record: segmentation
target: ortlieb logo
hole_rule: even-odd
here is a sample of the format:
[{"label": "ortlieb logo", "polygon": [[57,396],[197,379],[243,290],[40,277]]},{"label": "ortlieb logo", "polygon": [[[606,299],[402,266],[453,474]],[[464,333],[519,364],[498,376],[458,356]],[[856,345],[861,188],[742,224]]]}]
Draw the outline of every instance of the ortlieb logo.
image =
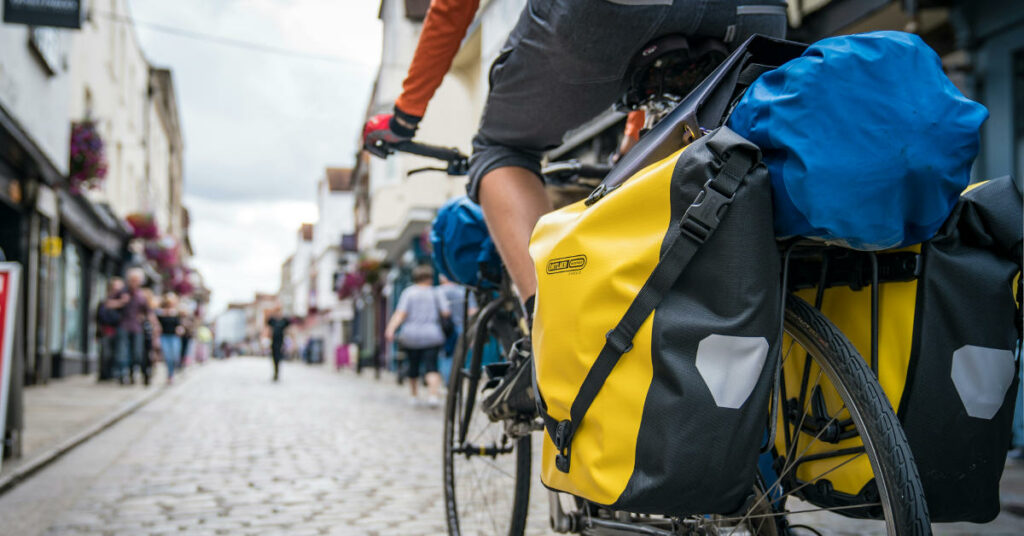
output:
[{"label": "ortlieb logo", "polygon": [[587,264],[587,257],[584,255],[576,255],[572,256],[564,257],[549,260],[546,266],[547,274],[572,273],[580,272]]}]

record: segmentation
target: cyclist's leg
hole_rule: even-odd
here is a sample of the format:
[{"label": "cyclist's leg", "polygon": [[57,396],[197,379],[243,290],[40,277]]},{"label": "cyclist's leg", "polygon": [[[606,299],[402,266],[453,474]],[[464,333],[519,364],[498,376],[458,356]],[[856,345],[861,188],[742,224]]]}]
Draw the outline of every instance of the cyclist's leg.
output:
[{"label": "cyclist's leg", "polygon": [[581,125],[609,107],[621,91],[621,81],[633,53],[654,36],[668,13],[675,8],[689,10],[699,21],[702,2],[698,0],[676,0],[677,6],[659,5],[629,5],[611,2],[583,2],[576,0],[545,2],[530,0],[490,73],[491,88],[474,146],[470,172],[470,196],[481,203],[491,233],[521,297],[525,299],[535,294],[536,282],[533,264],[528,252],[528,241],[537,220],[552,208],[540,180],[540,162],[543,152],[559,145],[565,132]]}]

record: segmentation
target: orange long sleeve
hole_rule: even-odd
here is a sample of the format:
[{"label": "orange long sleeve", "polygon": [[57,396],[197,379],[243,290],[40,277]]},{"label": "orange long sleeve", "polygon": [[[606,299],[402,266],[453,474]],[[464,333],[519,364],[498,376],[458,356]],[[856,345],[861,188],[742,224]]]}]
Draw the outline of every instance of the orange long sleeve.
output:
[{"label": "orange long sleeve", "polygon": [[624,135],[634,140],[639,140],[640,133],[643,128],[645,121],[645,114],[644,110],[634,110],[628,113],[625,128]]},{"label": "orange long sleeve", "polygon": [[408,114],[422,117],[431,99],[448,71],[464,37],[479,7],[479,0],[432,0],[431,4],[425,19],[414,56],[403,84],[403,90],[395,104],[397,108]]}]

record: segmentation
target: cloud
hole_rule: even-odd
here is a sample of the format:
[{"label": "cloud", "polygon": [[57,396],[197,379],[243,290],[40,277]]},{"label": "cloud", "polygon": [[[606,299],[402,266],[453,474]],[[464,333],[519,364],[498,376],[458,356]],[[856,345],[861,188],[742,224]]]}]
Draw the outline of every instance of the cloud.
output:
[{"label": "cloud", "polygon": [[295,248],[298,229],[301,223],[315,219],[316,207],[312,201],[279,201],[267,200],[225,201],[186,196],[185,201],[193,213],[205,214],[204,218],[197,218],[192,224],[191,239],[196,255],[193,261],[213,291],[211,311],[215,313],[223,310],[227,303],[251,300],[254,292],[276,292],[279,284],[281,263]]},{"label": "cloud", "polygon": [[[250,299],[254,291],[276,291],[281,261],[294,249],[294,234],[300,222],[316,219],[314,205],[315,185],[326,166],[353,165],[357,138],[380,58],[381,32],[377,15],[378,3],[361,0],[180,0],[131,0],[131,15],[139,22],[136,31],[146,56],[153,64],[172,68],[185,142],[185,193],[192,220],[191,238],[196,250],[195,263],[214,292],[214,311],[229,301]],[[171,34],[144,26],[148,23],[337,59],[328,61],[275,54]]]}]

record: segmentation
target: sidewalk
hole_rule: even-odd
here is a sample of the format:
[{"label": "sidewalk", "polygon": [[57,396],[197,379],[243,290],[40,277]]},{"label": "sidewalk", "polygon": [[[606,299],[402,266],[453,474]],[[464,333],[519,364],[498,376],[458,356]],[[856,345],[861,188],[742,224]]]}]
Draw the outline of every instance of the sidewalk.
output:
[{"label": "sidewalk", "polygon": [[[153,377],[148,387],[143,386],[138,376],[134,385],[121,385],[114,381],[97,382],[95,375],[84,375],[52,380],[46,385],[26,387],[24,392],[25,420],[22,442],[22,457],[14,459],[5,459],[0,470],[0,493],[70,449],[134,411],[164,391],[166,386],[166,368],[161,364],[154,366]],[[175,378],[176,382],[184,380],[199,367],[193,364],[183,376]]]}]

